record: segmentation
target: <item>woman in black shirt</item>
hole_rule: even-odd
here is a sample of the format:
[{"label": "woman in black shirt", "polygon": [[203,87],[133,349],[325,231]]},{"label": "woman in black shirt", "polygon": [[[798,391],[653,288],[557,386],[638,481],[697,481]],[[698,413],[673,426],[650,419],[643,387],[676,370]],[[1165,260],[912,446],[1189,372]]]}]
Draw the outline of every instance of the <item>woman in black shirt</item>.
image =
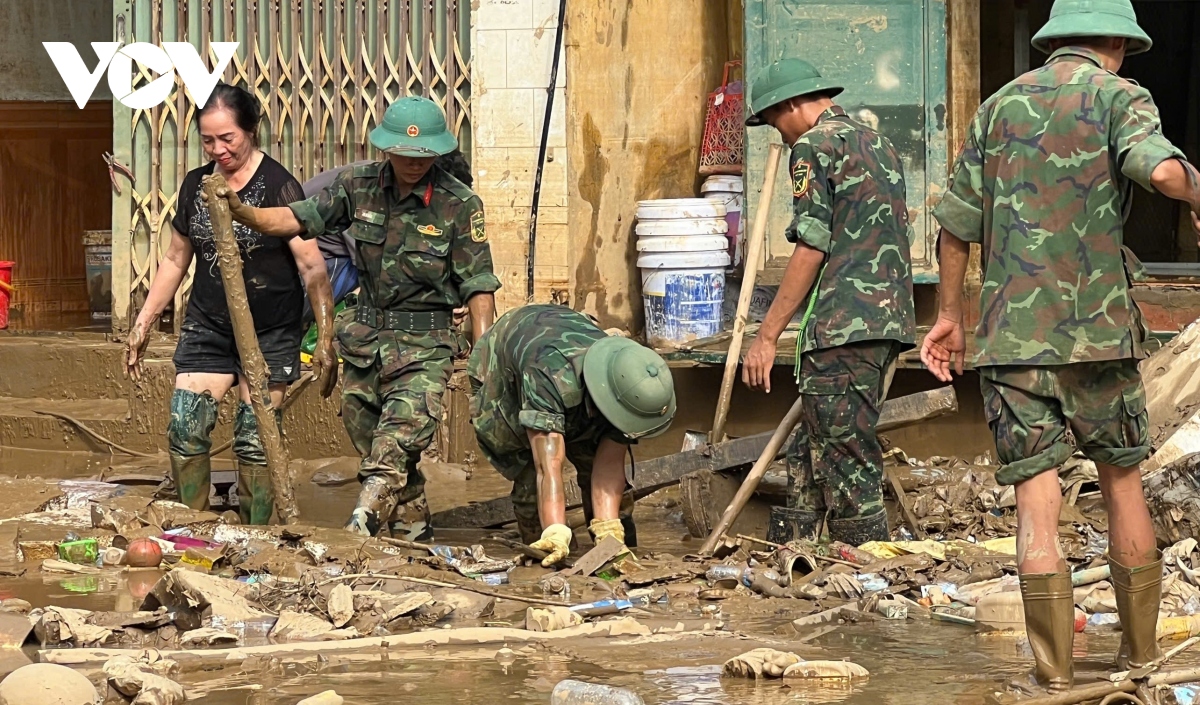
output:
[{"label": "woman in black shirt", "polygon": [[[261,112],[257,99],[241,88],[219,84],[196,117],[205,154],[213,161],[187,174],[180,188],[170,245],[128,339],[128,372],[137,380],[150,332],[169,301],[173,299],[191,262],[195,262],[192,289],[174,358],[176,374],[168,436],[172,475],[181,501],[194,509],[208,508],[211,478],[209,451],[219,400],[237,383],[241,400],[236,413],[233,450],[237,461],[239,510],[243,523],[266,524],[271,518],[274,494],[250,401],[250,389],[241,369],[217,258],[209,212],[200,195],[201,179],[217,171],[237,192],[242,201],[264,207],[281,206],[304,199],[300,184],[284,167],[258,148],[257,133]],[[245,286],[259,344],[270,371],[270,390],[272,405],[278,410],[287,384],[300,377],[301,312],[304,300],[301,281],[315,305],[320,333],[312,364],[325,398],[331,395],[338,374],[332,342],[332,293],[322,257],[315,240],[268,238],[236,222],[233,228],[240,249]]]}]

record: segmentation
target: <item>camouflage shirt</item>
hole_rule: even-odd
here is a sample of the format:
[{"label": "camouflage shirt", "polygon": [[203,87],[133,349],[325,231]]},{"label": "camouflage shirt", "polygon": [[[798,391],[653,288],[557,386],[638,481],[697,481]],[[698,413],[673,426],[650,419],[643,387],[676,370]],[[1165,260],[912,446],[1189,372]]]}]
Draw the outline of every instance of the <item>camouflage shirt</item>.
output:
[{"label": "camouflage shirt", "polygon": [[961,240],[983,244],[984,266],[975,365],[1037,364],[1050,365],[1145,356],[1142,345],[1146,332],[1139,312],[1129,293],[1131,281],[1141,277],[1140,264],[1121,243],[1133,181],[1150,190],[1150,174],[1164,159],[1184,156],[1161,134],[1158,113],[1149,93],[1134,83],[1102,68],[1097,55],[1081,47],[1064,47],[1053,53],[1044,66],[1020,76],[986,101],[978,110],[954,168],[948,192],[933,212],[943,228]]},{"label": "camouflage shirt", "polygon": [[528,305],[510,311],[501,317],[473,348],[466,371],[479,389],[472,401],[472,423],[494,452],[505,453],[530,446],[525,430],[557,432],[570,444],[607,437],[624,444],[631,444],[591,403],[582,374],[584,357],[592,344],[607,336],[587,316],[560,305]]},{"label": "camouflage shirt", "polygon": [[841,107],[835,106],[823,112],[818,123],[795,143],[789,160],[795,216],[785,235],[791,243],[803,243],[826,254],[822,275],[817,285],[812,315],[804,331],[800,352],[871,340],[895,340],[907,347],[913,347],[915,318],[912,290],[909,225],[903,169],[900,157],[888,139],[849,118]]},{"label": "camouflage shirt", "polygon": [[360,304],[386,310],[403,311],[446,311],[459,306],[476,293],[497,291],[501,285],[494,273],[484,223],[482,202],[467,186],[435,166],[407,197],[398,198],[390,162],[383,160],[341,171],[331,185],[312,198],[289,205],[312,239],[320,236],[328,230],[345,231],[355,241],[361,285]]}]

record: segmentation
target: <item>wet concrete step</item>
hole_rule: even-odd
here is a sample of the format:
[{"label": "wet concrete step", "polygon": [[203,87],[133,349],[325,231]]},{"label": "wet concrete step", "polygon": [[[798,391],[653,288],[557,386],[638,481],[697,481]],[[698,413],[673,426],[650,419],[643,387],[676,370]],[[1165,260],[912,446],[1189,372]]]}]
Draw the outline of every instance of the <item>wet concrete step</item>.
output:
[{"label": "wet concrete step", "polygon": [[71,399],[21,398],[0,396],[0,446],[37,450],[49,450],[109,453],[109,447],[82,431],[73,423],[37,412],[45,411],[69,416],[83,423],[90,429],[116,443],[141,452],[154,452],[151,438],[137,429],[131,422],[129,404],[126,399]]}]

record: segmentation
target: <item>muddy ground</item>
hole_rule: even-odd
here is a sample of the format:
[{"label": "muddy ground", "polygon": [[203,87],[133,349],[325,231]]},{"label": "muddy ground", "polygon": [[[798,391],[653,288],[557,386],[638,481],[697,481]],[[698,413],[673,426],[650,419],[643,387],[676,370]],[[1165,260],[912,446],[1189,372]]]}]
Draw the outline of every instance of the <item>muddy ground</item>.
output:
[{"label": "muddy ground", "polygon": [[[179,679],[201,703],[290,705],[317,692],[332,688],[352,703],[546,703],[556,682],[572,678],[630,688],[648,703],[747,703],[769,705],[788,703],[981,703],[1013,677],[1028,671],[1032,661],[1027,646],[1020,637],[976,633],[975,628],[912,616],[908,620],[829,625],[800,634],[790,627],[798,601],[741,596],[713,603],[682,596],[647,610],[660,618],[720,620],[722,629],[684,635],[660,634],[647,637],[561,640],[548,646],[512,644],[513,656],[497,658],[498,645],[467,647],[430,646],[336,654],[320,658],[255,658],[218,668],[185,666]],[[164,472],[164,461],[150,459],[116,467],[109,456],[1,450],[0,455],[0,511],[1,518],[32,511],[56,492],[54,480],[133,471]],[[22,598],[36,607],[54,605],[94,610],[134,610],[159,576],[156,572],[118,577],[50,575],[27,563],[22,577],[0,577],[0,599]],[[719,677],[723,661],[758,646],[794,651],[806,659],[851,659],[870,670],[870,679],[862,684],[830,686],[728,680]],[[353,505],[358,486],[351,480],[339,486],[315,485],[311,476],[352,478],[354,459],[298,462],[296,493],[304,523],[337,528]],[[667,489],[640,502],[635,513],[639,528],[639,555],[665,552],[679,557],[697,551],[701,542],[688,536],[675,489]],[[488,468],[455,466],[432,477],[427,487],[433,512],[472,499],[486,499],[507,493],[507,483]],[[1075,645],[1079,681],[1095,680],[1110,671],[1119,633],[1077,634]],[[435,542],[462,545],[483,542],[491,556],[506,557],[513,553],[486,539],[492,531],[442,530]],[[4,673],[38,658],[36,647],[0,653],[0,670]],[[490,624],[518,624],[525,606],[501,599]],[[543,569],[519,566],[512,574],[513,585],[534,587]],[[1199,653],[1178,658],[1180,667],[1200,664]],[[248,628],[244,644],[267,643]]]}]

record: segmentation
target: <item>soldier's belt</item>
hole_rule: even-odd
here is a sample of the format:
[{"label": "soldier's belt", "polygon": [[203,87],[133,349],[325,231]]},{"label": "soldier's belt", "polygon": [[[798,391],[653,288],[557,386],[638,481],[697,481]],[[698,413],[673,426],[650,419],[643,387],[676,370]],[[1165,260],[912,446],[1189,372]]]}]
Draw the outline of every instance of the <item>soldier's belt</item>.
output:
[{"label": "soldier's belt", "polygon": [[359,305],[356,310],[356,322],[378,329],[393,330],[400,330],[412,332],[450,329],[453,324],[452,312],[446,311],[415,312],[399,311],[386,311]]}]

